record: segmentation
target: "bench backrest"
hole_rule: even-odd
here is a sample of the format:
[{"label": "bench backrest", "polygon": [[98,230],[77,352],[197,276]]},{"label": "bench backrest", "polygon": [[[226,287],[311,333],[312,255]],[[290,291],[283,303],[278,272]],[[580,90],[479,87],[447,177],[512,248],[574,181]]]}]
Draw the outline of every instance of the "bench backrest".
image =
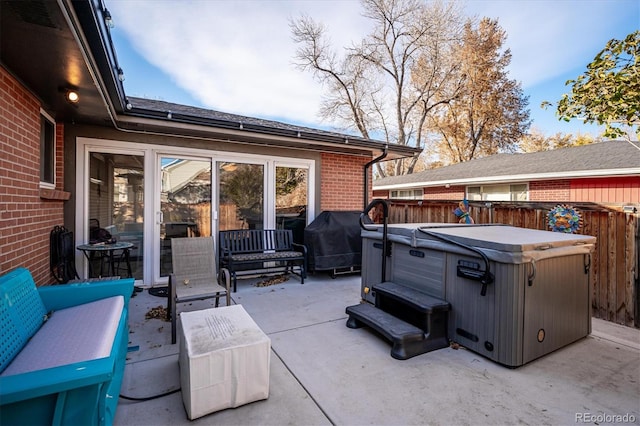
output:
[{"label": "bench backrest", "polygon": [[43,303],[30,272],[25,268],[21,267],[0,276],[0,317],[2,322],[0,348],[0,372],[4,370],[42,325],[47,313]]},{"label": "bench backrest", "polygon": [[293,238],[292,231],[287,229],[267,229],[263,230],[236,230],[220,231],[219,243],[220,249],[220,256],[223,256],[225,252],[242,253],[256,253],[268,251],[287,251],[292,250]]}]

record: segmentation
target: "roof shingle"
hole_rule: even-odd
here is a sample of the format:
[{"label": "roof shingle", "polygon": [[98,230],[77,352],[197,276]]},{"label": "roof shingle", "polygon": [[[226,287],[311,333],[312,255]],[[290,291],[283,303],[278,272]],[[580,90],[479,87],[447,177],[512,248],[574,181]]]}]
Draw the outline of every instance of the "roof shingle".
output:
[{"label": "roof shingle", "polygon": [[584,172],[590,172],[597,176],[608,171],[626,172],[625,174],[640,174],[640,145],[637,141],[633,142],[621,141],[607,141],[587,145],[533,153],[499,154],[439,168],[402,176],[395,176],[374,180],[375,189],[388,186],[428,186],[433,183],[442,185],[449,181],[461,183],[466,180],[471,181],[478,179],[486,181],[492,178],[497,181],[508,179],[515,176],[529,176],[533,178],[537,175],[556,174],[567,177],[574,175],[584,177]]}]

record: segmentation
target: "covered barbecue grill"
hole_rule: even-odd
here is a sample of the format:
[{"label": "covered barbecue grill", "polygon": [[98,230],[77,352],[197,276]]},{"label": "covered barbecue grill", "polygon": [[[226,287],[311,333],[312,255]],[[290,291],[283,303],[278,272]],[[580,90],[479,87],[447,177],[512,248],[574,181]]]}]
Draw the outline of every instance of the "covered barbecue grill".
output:
[{"label": "covered barbecue grill", "polygon": [[323,211],[314,221],[304,229],[304,241],[308,251],[308,270],[312,272],[319,271],[329,271],[333,274],[359,272],[362,261],[362,244],[361,229],[359,223],[360,211]]}]

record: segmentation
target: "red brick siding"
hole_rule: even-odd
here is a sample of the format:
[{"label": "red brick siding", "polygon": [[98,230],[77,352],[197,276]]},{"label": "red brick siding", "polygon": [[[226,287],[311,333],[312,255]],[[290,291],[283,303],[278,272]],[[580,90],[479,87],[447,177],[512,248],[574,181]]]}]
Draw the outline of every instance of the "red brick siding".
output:
[{"label": "red brick siding", "polygon": [[563,180],[555,180],[535,181],[529,182],[529,201],[570,201],[570,193],[571,181],[567,179]]},{"label": "red brick siding", "polygon": [[378,199],[389,199],[389,197],[390,191],[386,190],[374,190],[373,193],[372,197]]},{"label": "red brick siding", "polygon": [[[49,268],[49,234],[54,225],[63,224],[63,201],[48,201],[40,198],[39,178],[40,174],[40,102],[4,69],[0,66],[0,236],[0,273],[4,273],[19,266],[29,268],[38,286],[52,281]],[[56,190],[63,190],[63,125],[58,125],[56,129]]]},{"label": "red brick siding", "polygon": [[[321,153],[321,180],[320,197],[321,211],[336,210],[362,210],[364,202],[363,198],[364,186],[364,178],[363,180],[364,166],[372,159],[364,157],[327,153]],[[371,197],[372,192],[371,185],[371,173],[369,173],[369,200]]]},{"label": "red brick siding", "polygon": [[466,192],[466,186],[451,186],[450,188],[440,187],[430,187],[424,188],[424,192],[423,197],[426,200],[460,200],[464,199]]},{"label": "red brick siding", "polygon": [[640,203],[640,177],[613,177],[611,178],[599,178],[575,179],[571,181],[571,192],[570,201],[580,202],[583,201],[609,203],[622,203],[635,204]]}]

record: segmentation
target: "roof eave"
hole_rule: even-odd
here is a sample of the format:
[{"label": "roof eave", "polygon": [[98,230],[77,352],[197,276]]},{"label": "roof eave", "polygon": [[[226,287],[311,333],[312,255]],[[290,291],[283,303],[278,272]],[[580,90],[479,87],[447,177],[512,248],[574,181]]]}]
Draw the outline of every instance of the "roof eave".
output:
[{"label": "roof eave", "polygon": [[495,183],[507,183],[546,180],[569,179],[579,179],[597,177],[603,178],[608,177],[635,176],[640,176],[640,167],[636,168],[607,169],[597,170],[590,170],[528,174],[501,176],[476,177],[456,179],[449,179],[434,181],[423,181],[399,184],[381,185],[376,185],[374,180],[373,190],[389,190],[443,186],[448,185],[492,184]]},{"label": "roof eave", "polygon": [[330,147],[331,151],[350,153],[357,152],[361,155],[378,155],[386,151],[390,159],[412,157],[420,153],[421,149],[371,140],[355,136],[337,134],[333,135],[322,132],[292,130],[220,119],[214,119],[174,113],[169,119],[166,112],[142,108],[131,108],[126,97],[123,84],[118,77],[119,67],[114,46],[103,16],[106,11],[101,0],[87,0],[72,2],[68,0],[60,0],[69,12],[73,10],[75,16],[76,30],[81,27],[84,37],[79,38],[83,48],[89,55],[88,65],[94,69],[94,80],[101,92],[115,128],[119,130],[131,132],[156,132],[169,136],[182,136],[191,137],[195,135],[203,139],[219,139],[219,137],[236,136],[241,138],[240,142],[253,143],[263,143],[267,140],[272,144],[280,139],[286,139],[287,143],[298,141],[311,150],[314,144],[319,150]]},{"label": "roof eave", "polygon": [[117,119],[118,129],[122,131],[191,138],[195,139],[285,147],[319,151],[340,152],[350,154],[370,156],[387,151],[390,158],[399,158],[410,157],[419,154],[420,150],[415,148],[384,143],[345,135],[338,136],[286,129],[282,129],[234,121],[190,116],[172,113],[169,119],[166,113],[153,110],[146,110],[138,108],[133,108],[126,114],[118,114]]},{"label": "roof eave", "polygon": [[110,30],[106,24],[104,15],[107,11],[101,0],[86,0],[82,1],[62,0],[68,12],[73,10],[77,24],[76,30],[81,27],[83,36],[81,43],[84,50],[90,57],[92,61],[86,64],[95,70],[96,78],[96,84],[105,95],[105,100],[108,100],[110,109],[117,114],[125,111],[126,99],[123,82],[119,78],[120,67],[118,63],[115,48],[110,34]]}]

